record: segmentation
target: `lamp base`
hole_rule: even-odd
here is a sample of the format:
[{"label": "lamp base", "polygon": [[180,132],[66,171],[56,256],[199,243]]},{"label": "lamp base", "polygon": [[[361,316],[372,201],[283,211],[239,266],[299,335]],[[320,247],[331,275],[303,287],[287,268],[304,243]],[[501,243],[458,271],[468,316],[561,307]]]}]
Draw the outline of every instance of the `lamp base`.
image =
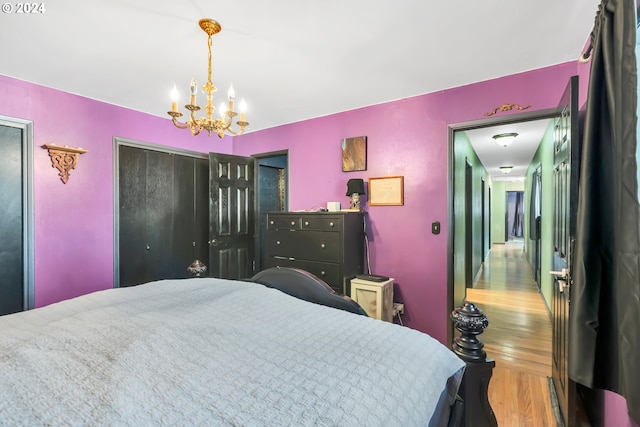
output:
[{"label": "lamp base", "polygon": [[360,195],[357,193],[355,193],[351,195],[350,202],[350,209],[352,210],[356,210],[360,211],[362,210],[361,206]]}]

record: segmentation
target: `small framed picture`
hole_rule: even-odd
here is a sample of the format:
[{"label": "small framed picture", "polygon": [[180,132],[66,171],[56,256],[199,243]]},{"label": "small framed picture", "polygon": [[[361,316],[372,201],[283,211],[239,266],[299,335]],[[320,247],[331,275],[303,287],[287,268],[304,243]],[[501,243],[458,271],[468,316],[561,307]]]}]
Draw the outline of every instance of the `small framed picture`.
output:
[{"label": "small framed picture", "polygon": [[391,177],[369,178],[368,184],[369,186],[368,199],[368,204],[371,206],[382,206],[386,205],[393,206],[403,205],[403,176],[389,176]]},{"label": "small framed picture", "polygon": [[346,138],[342,140],[342,172],[358,171],[362,171],[366,170],[367,136],[360,136],[358,137]]}]

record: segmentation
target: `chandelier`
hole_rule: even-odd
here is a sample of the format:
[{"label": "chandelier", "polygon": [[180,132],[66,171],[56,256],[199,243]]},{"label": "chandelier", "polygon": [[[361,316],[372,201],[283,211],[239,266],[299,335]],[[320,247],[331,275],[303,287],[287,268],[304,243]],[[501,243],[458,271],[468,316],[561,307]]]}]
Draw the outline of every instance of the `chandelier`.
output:
[{"label": "chandelier", "polygon": [[246,104],[243,98],[239,104],[240,118],[236,123],[239,129],[235,130],[231,128],[234,117],[238,115],[234,110],[235,92],[231,84],[228,93],[228,105],[222,103],[220,107],[220,118],[213,119],[214,110],[212,95],[217,90],[212,81],[212,36],[222,30],[220,24],[215,20],[204,18],[199,21],[199,26],[208,36],[208,80],[202,87],[207,97],[207,102],[205,106],[206,117],[196,117],[195,113],[202,108],[196,104],[197,88],[195,77],[190,82],[190,102],[184,106],[190,111],[189,120],[185,123],[180,123],[178,119],[183,115],[177,109],[178,93],[175,84],[171,94],[172,110],[167,113],[172,117],[172,121],[175,126],[182,129],[189,129],[194,136],[199,134],[202,130],[206,130],[210,137],[213,130],[222,139],[226,132],[235,135],[241,135],[249,124],[246,120]]}]

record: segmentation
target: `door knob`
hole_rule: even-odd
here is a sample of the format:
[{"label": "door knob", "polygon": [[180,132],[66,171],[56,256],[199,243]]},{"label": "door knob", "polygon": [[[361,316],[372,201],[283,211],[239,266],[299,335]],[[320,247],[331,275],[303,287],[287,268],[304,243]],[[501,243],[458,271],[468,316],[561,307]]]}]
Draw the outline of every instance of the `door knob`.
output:
[{"label": "door knob", "polygon": [[557,277],[558,280],[566,280],[568,276],[569,272],[570,271],[566,268],[564,268],[560,271],[550,271],[550,275],[551,274]]},{"label": "door knob", "polygon": [[219,245],[218,244],[218,241],[215,239],[213,239],[210,241],[210,245],[215,246]]}]

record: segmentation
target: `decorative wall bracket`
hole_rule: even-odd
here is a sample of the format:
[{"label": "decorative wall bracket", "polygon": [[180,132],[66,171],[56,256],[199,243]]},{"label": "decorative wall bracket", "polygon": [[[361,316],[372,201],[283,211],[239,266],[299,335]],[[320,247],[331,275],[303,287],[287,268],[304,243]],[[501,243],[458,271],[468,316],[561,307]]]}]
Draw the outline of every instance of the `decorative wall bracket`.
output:
[{"label": "decorative wall bracket", "polygon": [[70,170],[75,168],[80,154],[83,154],[89,151],[80,147],[76,148],[65,146],[59,146],[55,144],[46,144],[41,147],[48,149],[52,163],[52,167],[58,170],[60,178],[64,184],[68,183]]},{"label": "decorative wall bracket", "polygon": [[488,112],[483,115],[487,116],[491,116],[494,115],[499,112],[510,111],[515,108],[515,109],[519,110],[523,110],[527,109],[531,107],[531,105],[523,106],[521,106],[517,104],[504,104],[498,107],[497,107],[492,111]]}]

